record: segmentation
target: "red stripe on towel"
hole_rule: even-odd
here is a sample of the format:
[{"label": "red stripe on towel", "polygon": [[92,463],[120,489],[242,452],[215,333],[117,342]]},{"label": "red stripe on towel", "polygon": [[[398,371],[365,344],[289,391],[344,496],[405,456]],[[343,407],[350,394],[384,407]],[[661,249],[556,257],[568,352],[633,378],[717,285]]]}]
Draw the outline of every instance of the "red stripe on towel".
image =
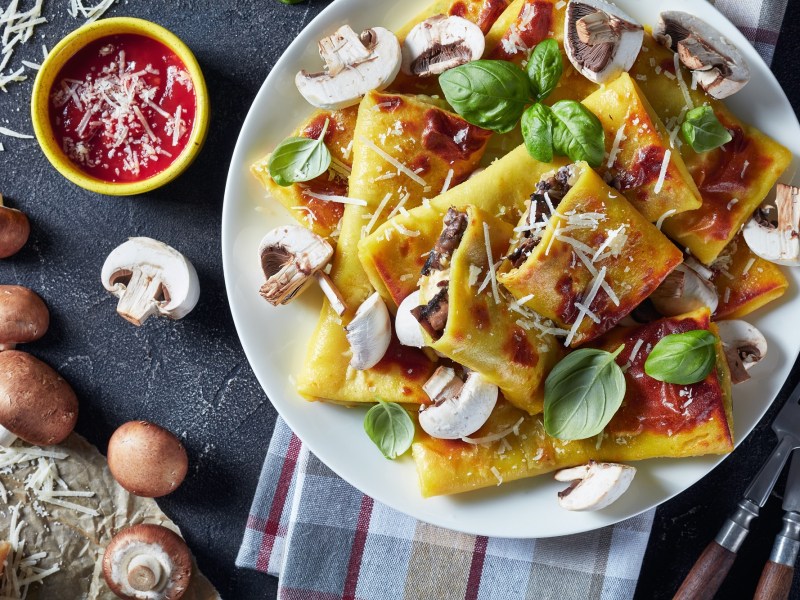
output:
[{"label": "red stripe on towel", "polygon": [[475,542],[466,590],[465,596],[465,600],[477,600],[479,591],[486,551],[488,543],[488,538],[484,536],[477,536]]},{"label": "red stripe on towel", "polygon": [[351,552],[343,594],[343,600],[355,600],[355,595],[360,573],[360,568],[369,527],[373,506],[373,500],[369,496],[363,495],[362,500],[353,541]]},{"label": "red stripe on towel", "polygon": [[283,511],[295,467],[301,446],[299,438],[293,432],[290,441],[278,481],[277,486],[267,520],[263,528],[263,536],[256,563],[256,570],[267,572],[275,537],[278,532],[280,524],[280,518]]}]

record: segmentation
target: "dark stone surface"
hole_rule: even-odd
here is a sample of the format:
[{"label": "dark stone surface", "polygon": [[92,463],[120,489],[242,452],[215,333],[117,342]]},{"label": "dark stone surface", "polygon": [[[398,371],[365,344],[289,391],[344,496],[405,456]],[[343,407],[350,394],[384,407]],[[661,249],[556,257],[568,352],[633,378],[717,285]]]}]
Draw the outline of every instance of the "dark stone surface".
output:
[{"label": "dark stone surface", "polygon": [[[114,6],[108,14],[138,16],[159,22],[183,38],[196,54],[204,70],[211,95],[213,115],[209,138],[198,160],[180,180],[141,198],[102,198],[68,183],[50,166],[34,141],[0,138],[7,151],[0,153],[0,189],[10,206],[23,209],[31,218],[34,232],[28,245],[14,258],[0,262],[0,283],[24,284],[42,295],[52,311],[52,328],[44,340],[24,348],[56,367],[73,384],[82,401],[78,431],[104,451],[111,432],[124,421],[140,418],[154,420],[181,435],[191,456],[190,474],[182,489],[161,501],[162,508],[180,525],[202,568],[228,600],[275,598],[275,578],[234,568],[234,561],[276,413],[254,379],[236,337],[226,300],[220,255],[220,214],[228,163],[244,116],[265,75],[297,32],[329,3],[315,0],[290,7],[273,0],[222,2],[210,0],[130,0]],[[679,582],[724,519],[771,448],[774,439],[765,423],[714,473],[659,509],[636,596],[643,599],[671,597]],[[202,294],[198,308],[180,323],[152,319],[138,329],[121,320],[114,311],[115,302],[98,281],[102,262],[109,251],[131,235],[148,235],[175,246],[193,260],[201,278]],[[780,522],[779,500],[773,498],[760,518],[720,598],[750,598]],[[800,34],[800,3],[793,2],[774,68],[796,107],[800,106],[800,76],[790,39]],[[17,59],[41,61],[41,41],[50,46],[80,23],[66,15],[66,2],[44,4],[50,23],[40,27],[33,41],[18,51]],[[32,84],[31,80],[0,94],[0,124],[22,132],[32,132],[27,108]]]}]

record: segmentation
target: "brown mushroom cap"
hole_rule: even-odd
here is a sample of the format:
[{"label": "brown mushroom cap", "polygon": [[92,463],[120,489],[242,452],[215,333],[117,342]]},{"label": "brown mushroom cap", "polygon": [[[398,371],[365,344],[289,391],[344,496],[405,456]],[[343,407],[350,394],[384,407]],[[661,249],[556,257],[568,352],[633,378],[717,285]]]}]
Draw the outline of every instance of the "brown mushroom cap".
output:
[{"label": "brown mushroom cap", "polygon": [[[147,597],[152,597],[153,592],[160,591],[159,600],[177,600],[183,596],[190,583],[192,574],[192,564],[191,553],[182,538],[171,530],[159,525],[149,524],[140,524],[123,529],[117,533],[106,548],[102,564],[105,581],[113,593],[119,597],[128,600]],[[136,567],[131,565],[131,560],[141,556],[148,556],[157,561],[163,571],[160,580],[146,567]]]},{"label": "brown mushroom cap", "polygon": [[30,233],[30,225],[27,216],[20,211],[3,206],[2,195],[0,195],[0,259],[9,257],[18,252],[24,245],[27,241]]},{"label": "brown mushroom cap", "polygon": [[73,431],[78,415],[78,400],[70,385],[54,370],[43,362],[24,352],[13,350],[0,352],[0,424],[13,434],[27,442],[36,445],[50,445],[60,443]]},{"label": "brown mushroom cap", "polygon": [[121,486],[134,495],[146,497],[159,497],[171,493],[184,481],[188,468],[188,458],[184,448],[176,436],[160,426],[144,421],[132,421],[122,425],[113,433],[108,446],[108,463],[112,474]]},{"label": "brown mushroom cap", "polygon": [[36,293],[25,287],[13,285],[0,285],[0,350],[13,349],[16,344],[27,343],[41,338],[46,332],[49,326],[49,312],[44,302]]}]

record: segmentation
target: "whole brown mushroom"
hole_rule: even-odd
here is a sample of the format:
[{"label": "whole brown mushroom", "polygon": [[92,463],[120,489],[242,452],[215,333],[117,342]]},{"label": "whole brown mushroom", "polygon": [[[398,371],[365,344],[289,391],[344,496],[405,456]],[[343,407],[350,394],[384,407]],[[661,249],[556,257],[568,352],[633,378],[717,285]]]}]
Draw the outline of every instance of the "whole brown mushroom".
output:
[{"label": "whole brown mushroom", "polygon": [[49,326],[49,312],[44,302],[36,293],[25,287],[13,285],[0,285],[0,351],[14,349],[17,344],[32,342],[42,337],[46,332]]},{"label": "whole brown mushroom", "polygon": [[70,385],[51,367],[27,353],[14,350],[0,352],[0,446],[10,446],[17,437],[31,444],[43,446],[57,444],[64,440],[73,430],[78,417],[78,400]]},{"label": "whole brown mushroom", "polygon": [[191,581],[192,569],[191,553],[182,538],[171,530],[159,525],[149,524],[140,524],[120,530],[105,549],[102,565],[105,581],[113,593],[119,597],[128,600],[177,600],[183,596]]},{"label": "whole brown mushroom", "polygon": [[27,216],[19,210],[9,208],[4,206],[2,196],[0,193],[0,259],[9,257],[16,253],[24,246],[28,239],[30,232],[30,225]]},{"label": "whole brown mushroom", "polygon": [[113,433],[108,446],[108,463],[110,471],[120,485],[134,495],[145,497],[160,497],[172,492],[184,481],[188,468],[188,458],[184,448],[176,436],[164,428],[146,421],[132,421],[122,425]]}]

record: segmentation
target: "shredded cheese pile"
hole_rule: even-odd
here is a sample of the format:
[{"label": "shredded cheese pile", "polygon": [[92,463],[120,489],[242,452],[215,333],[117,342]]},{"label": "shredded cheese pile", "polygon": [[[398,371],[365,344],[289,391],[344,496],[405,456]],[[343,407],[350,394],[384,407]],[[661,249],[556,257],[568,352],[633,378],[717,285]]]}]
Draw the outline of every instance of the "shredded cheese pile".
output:
[{"label": "shredded cheese pile", "polygon": [[[25,492],[31,508],[39,517],[50,516],[42,503],[54,505],[73,510],[81,515],[99,516],[98,510],[66,499],[95,497],[95,492],[71,490],[59,474],[57,463],[69,457],[66,452],[50,450],[28,445],[15,445],[10,447],[0,447],[0,475],[13,475],[18,468],[36,466],[35,470],[26,477],[23,483]],[[8,519],[8,530],[0,529],[0,540],[9,542],[11,549],[7,558],[4,573],[0,580],[0,599],[24,600],[27,596],[30,585],[41,581],[61,569],[57,562],[46,567],[39,563],[49,557],[47,552],[26,553],[26,543],[21,534],[27,524],[21,517],[25,508],[21,502],[14,505],[7,505],[14,490],[8,490],[0,480],[0,503],[7,507],[1,514]]]},{"label": "shredded cheese pile", "polygon": [[[182,115],[187,111],[179,105],[174,114],[167,113],[159,104],[163,98],[157,98],[158,87],[151,83],[152,76],[158,76],[160,71],[149,64],[142,66],[126,61],[125,51],[108,44],[101,49],[101,55],[109,56],[109,62],[99,73],[88,76],[84,80],[64,79],[56,87],[60,87],[52,96],[52,103],[59,108],[71,103],[84,114],[76,130],[78,138],[64,137],[62,150],[76,163],[90,167],[97,166],[85,141],[98,134],[102,135],[109,147],[107,156],[110,160],[119,152],[124,154],[123,169],[136,176],[149,162],[158,160],[160,155],[171,157],[171,153],[162,147],[161,142],[146,114],[158,114],[165,119],[164,133],[171,138],[171,145],[176,146],[180,138],[188,132],[188,126]],[[190,76],[183,70],[171,66],[167,68],[165,97],[176,83],[190,91],[193,87]]]},{"label": "shredded cheese pile", "polygon": [[[3,29],[0,39],[0,90],[7,92],[6,85],[13,82],[21,82],[26,80],[25,69],[38,70],[40,65],[31,61],[21,61],[23,66],[16,69],[12,68],[7,72],[3,73],[9,65],[18,45],[28,42],[32,37],[37,26],[48,22],[42,14],[43,0],[36,0],[33,6],[25,11],[21,9],[20,0],[11,0],[7,7],[0,13],[0,25]],[[92,22],[101,17],[111,6],[117,0],[101,0],[98,4],[86,7],[81,0],[70,0],[69,14],[74,18],[80,16],[88,22]],[[43,46],[43,56],[48,55]]]}]

